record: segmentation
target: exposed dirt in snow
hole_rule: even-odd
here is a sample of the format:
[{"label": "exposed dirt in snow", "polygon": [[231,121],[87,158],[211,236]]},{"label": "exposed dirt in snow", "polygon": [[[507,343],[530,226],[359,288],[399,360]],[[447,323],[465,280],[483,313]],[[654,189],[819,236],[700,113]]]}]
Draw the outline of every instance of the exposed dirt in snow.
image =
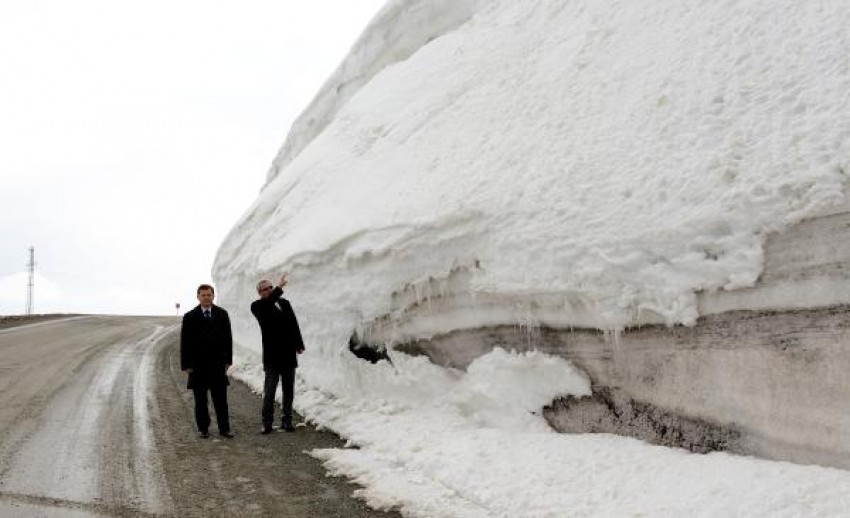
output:
[{"label": "exposed dirt in snow", "polygon": [[733,453],[743,453],[744,448],[741,442],[741,432],[733,426],[724,426],[709,421],[689,418],[669,412],[648,403],[635,401],[616,389],[603,387],[593,391],[593,395],[578,398],[571,396],[558,399],[543,409],[543,415],[555,430],[566,433],[610,433],[637,438],[654,444],[672,447],[680,447],[696,453],[707,453],[713,451],[727,451]]}]

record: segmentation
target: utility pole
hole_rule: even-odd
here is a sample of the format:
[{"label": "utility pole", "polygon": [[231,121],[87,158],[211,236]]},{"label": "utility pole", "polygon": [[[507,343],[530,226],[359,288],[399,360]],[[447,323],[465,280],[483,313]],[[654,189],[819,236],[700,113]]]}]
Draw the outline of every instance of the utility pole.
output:
[{"label": "utility pole", "polygon": [[26,315],[32,315],[34,308],[34,275],[36,263],[34,257],[34,248],[32,245],[29,249],[29,262],[27,263],[28,271],[27,298]]}]

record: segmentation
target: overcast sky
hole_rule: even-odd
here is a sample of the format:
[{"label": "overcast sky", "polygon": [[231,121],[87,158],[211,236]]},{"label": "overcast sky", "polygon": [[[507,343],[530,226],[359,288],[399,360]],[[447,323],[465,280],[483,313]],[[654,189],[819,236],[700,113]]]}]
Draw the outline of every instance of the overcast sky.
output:
[{"label": "overcast sky", "polygon": [[105,0],[0,0],[0,315],[25,312],[27,248],[36,247],[35,313],[60,312],[135,314],[174,314],[177,301],[184,311],[195,305],[195,286],[209,281],[214,254],[227,232],[255,198],[294,118],[305,108],[385,0],[247,0],[215,2],[188,0],[148,0],[144,2]]}]

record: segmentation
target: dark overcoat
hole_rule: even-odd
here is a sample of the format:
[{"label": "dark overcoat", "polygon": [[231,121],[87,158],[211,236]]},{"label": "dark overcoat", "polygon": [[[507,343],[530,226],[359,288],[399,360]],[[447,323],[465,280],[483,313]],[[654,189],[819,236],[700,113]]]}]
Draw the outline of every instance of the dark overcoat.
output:
[{"label": "dark overcoat", "polygon": [[287,368],[298,368],[297,352],[305,349],[298,322],[290,303],[282,296],[283,292],[280,287],[275,287],[271,294],[267,298],[254,301],[251,306],[251,311],[257,319],[261,330],[264,368],[272,368],[276,370],[281,370]]},{"label": "dark overcoat", "polygon": [[210,319],[204,318],[200,304],[184,315],[182,323],[180,347],[181,351],[181,370],[192,369],[188,382],[188,388],[230,385],[225,371],[227,366],[232,364],[232,335],[230,319],[227,311],[215,305],[211,306],[211,315]]}]

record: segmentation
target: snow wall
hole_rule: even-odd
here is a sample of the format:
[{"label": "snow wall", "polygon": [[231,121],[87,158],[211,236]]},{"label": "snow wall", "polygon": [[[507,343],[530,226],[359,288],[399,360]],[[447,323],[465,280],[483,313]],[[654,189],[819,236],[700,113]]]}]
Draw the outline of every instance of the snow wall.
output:
[{"label": "snow wall", "polygon": [[[248,309],[258,279],[289,271],[292,283],[286,294],[298,314],[309,350],[299,371],[305,383],[331,393],[346,393],[347,340],[355,332],[370,343],[423,352],[445,364],[463,367],[471,356],[491,347],[539,348],[569,357],[588,371],[595,385],[612,386],[674,412],[738,426],[751,437],[753,454],[850,467],[848,428],[850,352],[841,319],[850,300],[850,283],[843,273],[850,254],[834,240],[848,207],[845,189],[850,158],[850,5],[842,1],[715,2],[397,1],[386,4],[291,130],[260,195],[223,242],[213,267],[221,304],[230,310],[243,357],[257,358],[259,331]],[[755,311],[790,323],[795,340],[775,343],[747,325]],[[831,311],[832,323],[810,334],[802,311]],[[719,340],[714,322],[734,322],[740,332]],[[765,280],[766,263],[776,262]]]}]

